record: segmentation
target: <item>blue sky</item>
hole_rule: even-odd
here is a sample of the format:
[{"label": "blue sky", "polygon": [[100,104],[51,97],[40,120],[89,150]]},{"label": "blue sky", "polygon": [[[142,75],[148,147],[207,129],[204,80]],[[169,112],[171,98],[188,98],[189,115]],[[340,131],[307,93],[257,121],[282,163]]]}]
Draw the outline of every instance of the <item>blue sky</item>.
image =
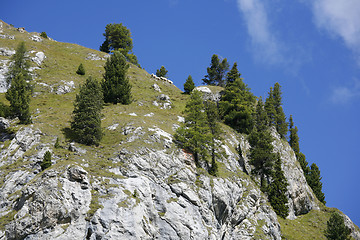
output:
[{"label": "blue sky", "polygon": [[102,3],[98,1],[47,1],[3,0],[0,12],[0,19],[17,27],[25,27],[27,31],[44,32],[57,41],[76,43],[97,50],[104,40],[102,35],[107,23],[122,23],[131,30],[134,44],[133,51],[137,56],[142,67],[150,73],[154,72],[163,64],[169,71],[169,77],[181,90],[188,75],[192,75],[196,85],[200,85],[213,53],[227,59],[232,64],[236,62],[244,80],[256,96],[266,96],[269,89],[276,81],[282,85],[284,109],[288,117],[291,113],[299,130],[301,152],[305,154],[309,163],[315,162],[321,170],[323,186],[328,206],[338,208],[348,215],[356,224],[360,225],[359,183],[360,153],[359,139],[360,65],[360,1],[356,0],[269,0],[160,0],[106,1]]}]

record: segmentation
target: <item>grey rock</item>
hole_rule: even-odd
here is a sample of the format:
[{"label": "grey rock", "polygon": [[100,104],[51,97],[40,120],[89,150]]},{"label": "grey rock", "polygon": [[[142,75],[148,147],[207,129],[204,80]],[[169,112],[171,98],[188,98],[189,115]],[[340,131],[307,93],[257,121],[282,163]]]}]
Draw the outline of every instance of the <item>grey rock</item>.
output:
[{"label": "grey rock", "polygon": [[34,57],[31,58],[31,60],[37,64],[39,67],[45,59],[46,57],[44,53],[42,52],[37,52]]},{"label": "grey rock", "polygon": [[77,144],[74,142],[73,142],[69,144],[69,148],[68,149],[73,152],[75,152],[81,154],[86,154],[87,150],[86,152],[86,149],[83,149],[75,145]]},{"label": "grey rock", "polygon": [[9,86],[7,85],[6,80],[6,75],[8,71],[9,62],[11,61],[7,60],[0,60],[0,93],[2,93],[6,92]]},{"label": "grey rock", "polygon": [[86,56],[86,60],[91,60],[95,61],[102,60],[106,60],[106,59],[101,57],[94,53],[88,53],[87,58]]},{"label": "grey rock", "polygon": [[157,97],[157,98],[162,101],[170,101],[170,97],[168,95],[162,94]]},{"label": "grey rock", "polygon": [[29,38],[33,41],[38,42],[42,42],[43,40],[40,36],[36,35],[33,35]]},{"label": "grey rock", "polygon": [[203,87],[203,86],[201,87],[197,87],[192,91],[200,91],[203,95],[203,99],[206,100],[210,100],[215,102],[219,102],[221,98],[222,94],[222,92],[220,91],[213,92],[207,87]]},{"label": "grey rock", "polygon": [[10,127],[10,123],[9,120],[6,119],[2,117],[0,117],[0,130],[5,130]]},{"label": "grey rock", "polygon": [[0,48],[0,56],[11,56],[15,54],[16,52],[15,50],[11,50],[7,48]]},{"label": "grey rock", "polygon": [[161,92],[161,89],[155,82],[152,86],[153,89],[158,92]]},{"label": "grey rock", "polygon": [[0,38],[2,39],[6,39],[15,40],[15,36],[6,34],[0,34]]},{"label": "grey rock", "polygon": [[69,82],[62,80],[60,85],[57,87],[56,94],[61,95],[71,92],[75,89],[75,83],[72,81],[67,81]]}]

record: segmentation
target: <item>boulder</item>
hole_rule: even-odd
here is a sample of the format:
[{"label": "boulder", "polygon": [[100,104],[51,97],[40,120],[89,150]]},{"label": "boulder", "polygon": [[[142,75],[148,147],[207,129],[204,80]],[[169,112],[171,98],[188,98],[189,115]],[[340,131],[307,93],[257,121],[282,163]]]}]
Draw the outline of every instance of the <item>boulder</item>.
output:
[{"label": "boulder", "polygon": [[34,57],[31,58],[31,60],[37,64],[39,67],[45,59],[46,57],[44,53],[42,52],[37,52]]},{"label": "boulder", "polygon": [[15,50],[11,50],[7,48],[0,48],[0,56],[11,56],[15,54],[16,52]]}]

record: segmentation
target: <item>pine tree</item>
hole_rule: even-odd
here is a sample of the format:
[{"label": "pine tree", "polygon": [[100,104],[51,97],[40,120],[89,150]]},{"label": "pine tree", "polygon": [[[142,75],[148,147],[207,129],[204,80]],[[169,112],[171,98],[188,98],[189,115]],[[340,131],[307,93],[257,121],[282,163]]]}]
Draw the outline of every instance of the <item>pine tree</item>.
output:
[{"label": "pine tree", "polygon": [[290,115],[289,122],[289,133],[290,131],[289,143],[292,148],[297,156],[298,156],[300,152],[299,144],[299,140],[298,133],[297,135],[298,130],[296,126],[294,128],[294,124],[293,120],[292,115]]},{"label": "pine tree", "polygon": [[195,87],[195,83],[194,85],[193,79],[191,75],[189,75],[184,84],[184,93],[186,94],[190,94]]},{"label": "pine tree", "polygon": [[271,184],[268,186],[268,190],[267,190],[269,201],[274,210],[277,214],[278,215],[283,218],[286,218],[288,214],[288,208],[287,206],[288,200],[286,195],[288,183],[281,168],[281,160],[279,154],[277,154],[277,158],[275,162],[274,169],[272,176]]},{"label": "pine tree", "polygon": [[168,70],[165,70],[167,69],[163,66],[161,66],[160,69],[156,70],[156,76],[159,77],[163,77],[168,78]]},{"label": "pine tree", "polygon": [[213,54],[211,61],[211,66],[207,68],[207,75],[204,76],[203,82],[208,85],[216,85],[224,87],[226,84],[226,74],[229,69],[229,65],[226,58],[221,61],[221,62],[216,54]]},{"label": "pine tree", "polygon": [[276,113],[274,100],[273,95],[273,89],[271,86],[268,95],[267,99],[266,97],[265,105],[264,107],[268,116],[269,124],[271,126],[275,126],[276,122]]},{"label": "pine tree", "polygon": [[240,78],[241,74],[239,72],[237,68],[237,63],[235,62],[232,67],[230,71],[227,74],[226,82],[227,84],[232,83],[237,79]]},{"label": "pine tree", "polygon": [[26,82],[22,73],[20,72],[19,74],[14,77],[11,81],[11,85],[9,89],[7,91],[5,95],[7,100],[10,102],[10,115],[13,117],[18,117],[20,121],[20,123],[25,124],[29,124],[33,121],[31,121],[31,116],[29,107],[31,90],[30,84]]},{"label": "pine tree", "polygon": [[284,138],[286,137],[288,129],[288,125],[287,124],[285,115],[282,108],[282,96],[281,87],[279,83],[275,83],[273,90],[274,108],[276,113],[275,118],[276,128],[279,134]]},{"label": "pine tree", "polygon": [[85,75],[85,69],[82,63],[81,63],[78,68],[76,72],[77,74],[81,75]]},{"label": "pine tree", "polygon": [[271,87],[270,90],[268,97],[266,100],[265,104],[265,108],[267,112],[269,120],[269,122],[271,126],[275,126],[277,131],[280,135],[281,137],[285,138],[287,134],[288,128],[286,121],[286,119],[282,106],[281,87],[279,83],[275,83],[274,88]]},{"label": "pine tree", "polygon": [[301,153],[297,154],[297,158],[304,173],[305,177],[307,181],[308,182],[309,182],[308,177],[309,177],[310,169],[308,165],[308,162],[306,161],[306,157],[303,153],[299,152]]},{"label": "pine tree", "polygon": [[46,151],[46,153],[44,155],[43,160],[40,165],[42,170],[46,170],[45,169],[50,167],[52,165],[51,160],[51,153],[50,151]]},{"label": "pine tree", "polygon": [[260,97],[257,103],[255,113],[255,119],[254,117],[255,122],[254,125],[258,131],[263,131],[267,130],[268,126],[268,117],[264,108],[264,104],[261,97]]},{"label": "pine tree", "polygon": [[327,222],[327,227],[324,233],[326,238],[329,240],[349,240],[351,239],[350,235],[351,231],[345,224],[344,219],[339,213],[335,212],[334,211],[331,215],[331,216]]},{"label": "pine tree", "polygon": [[248,137],[248,140],[251,146],[250,151],[250,164],[254,167],[251,173],[260,176],[262,190],[266,191],[268,181],[264,181],[271,176],[274,163],[278,156],[273,152],[273,146],[272,144],[273,138],[266,124],[266,118],[262,117],[265,115],[260,101],[257,108],[255,119],[257,119],[255,126]]},{"label": "pine tree", "polygon": [[320,175],[320,171],[318,167],[314,162],[311,166],[311,167],[308,180],[309,180],[308,183],[312,189],[314,193],[320,202],[326,204],[324,192],[323,194],[322,190],[322,185],[321,181],[322,177]]},{"label": "pine tree", "polygon": [[30,63],[28,58],[26,55],[26,50],[25,43],[21,42],[18,46],[16,50],[16,52],[11,58],[12,64],[10,64],[9,69],[6,75],[6,81],[8,86],[11,84],[12,80],[20,74],[22,74],[23,77],[25,81],[30,81],[31,79],[29,72]]},{"label": "pine tree", "polygon": [[193,91],[190,98],[186,104],[185,111],[185,123],[181,127],[176,130],[175,139],[180,143],[182,147],[188,150],[193,153],[195,162],[199,167],[200,160],[205,159],[208,154],[208,149],[207,145],[211,139],[211,137],[206,114],[204,110],[204,106],[201,92],[197,91]]},{"label": "pine tree", "polygon": [[128,61],[139,67],[140,67],[137,58],[132,52],[133,47],[133,43],[130,30],[125,26],[120,23],[121,24],[112,23],[114,24],[107,24],[105,28],[105,33],[103,34],[105,38],[104,42],[103,43],[100,47],[100,51],[102,51],[108,53],[111,51],[118,51],[122,53],[127,60]]},{"label": "pine tree", "polygon": [[88,145],[98,145],[102,137],[101,120],[101,111],[103,107],[103,96],[100,84],[96,80],[90,77],[86,80],[85,84],[80,87],[80,91],[76,98],[74,105],[73,118],[71,125],[71,129],[75,136],[75,141]]},{"label": "pine tree", "polygon": [[107,103],[111,103],[115,104],[120,103],[125,105],[130,104],[132,99],[131,92],[131,85],[127,76],[127,72],[129,67],[124,56],[119,52],[115,51],[110,58],[108,58],[104,67],[105,68],[104,81],[102,82],[102,86],[104,97],[104,101]]},{"label": "pine tree", "polygon": [[243,82],[241,78],[237,78],[233,83],[228,83],[225,88],[224,94],[221,98],[219,105],[221,116],[224,120],[224,122],[239,132],[249,134],[253,127],[253,116],[255,99],[254,95],[250,92],[250,88]]},{"label": "pine tree", "polygon": [[112,24],[107,24],[105,28],[105,33],[103,34],[105,38],[105,40],[101,46],[100,49],[101,51],[109,53],[111,49],[112,50],[119,51],[125,56],[128,52],[132,50],[133,46],[133,44],[130,30],[121,23],[119,24],[114,23]]},{"label": "pine tree", "polygon": [[210,139],[209,146],[211,153],[211,166],[209,170],[210,174],[215,176],[217,175],[218,167],[216,161],[216,154],[215,149],[219,147],[217,143],[220,139],[221,131],[222,133],[219,123],[219,118],[218,109],[215,103],[212,101],[206,100],[204,106],[205,104],[205,112],[207,116],[207,122],[210,132]]}]

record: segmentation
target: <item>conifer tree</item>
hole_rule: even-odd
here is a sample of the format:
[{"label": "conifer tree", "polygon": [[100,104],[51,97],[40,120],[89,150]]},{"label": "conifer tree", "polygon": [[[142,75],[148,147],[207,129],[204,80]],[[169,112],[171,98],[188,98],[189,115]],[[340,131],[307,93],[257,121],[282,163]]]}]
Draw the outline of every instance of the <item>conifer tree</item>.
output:
[{"label": "conifer tree", "polygon": [[9,89],[7,91],[5,95],[7,100],[10,102],[10,115],[13,117],[18,117],[20,121],[20,123],[25,124],[29,124],[32,122],[31,119],[30,109],[29,109],[31,89],[30,85],[26,82],[22,73],[20,73],[14,77],[11,81],[11,85]]},{"label": "conifer tree", "polygon": [[5,95],[7,100],[10,102],[9,115],[12,117],[18,117],[21,124],[27,124],[31,123],[31,117],[29,108],[31,91],[31,85],[28,83],[31,79],[28,69],[30,65],[28,58],[26,55],[26,50],[25,43],[21,42],[17,48],[15,54],[11,57],[12,62],[6,75],[6,82],[8,86],[10,86]]},{"label": "conifer tree", "polygon": [[217,141],[220,140],[221,129],[219,125],[219,118],[218,109],[215,103],[212,101],[206,100],[204,106],[205,104],[205,110],[207,117],[207,122],[210,132],[210,137],[209,146],[211,154],[211,166],[209,170],[210,174],[215,176],[217,175],[218,167],[216,161],[216,154],[215,150],[218,146]]},{"label": "conifer tree", "polygon": [[50,167],[52,163],[51,162],[51,153],[50,151],[46,151],[46,153],[44,155],[43,160],[40,165],[42,170],[46,170],[45,169]]},{"label": "conifer tree", "polygon": [[308,180],[309,180],[308,183],[312,189],[314,193],[320,202],[326,204],[324,192],[323,194],[322,190],[322,185],[321,181],[322,177],[320,175],[320,171],[318,167],[314,162],[311,166],[311,167]]},{"label": "conifer tree", "polygon": [[216,54],[213,54],[211,61],[211,66],[207,68],[207,75],[204,76],[203,82],[208,85],[216,85],[224,87],[226,84],[226,74],[229,69],[229,65],[226,58],[221,61],[221,62]]},{"label": "conifer tree", "polygon": [[184,93],[186,94],[190,94],[195,87],[195,83],[194,85],[193,79],[191,75],[189,75],[184,84]]},{"label": "conifer tree", "polygon": [[129,67],[124,56],[120,52],[116,51],[107,60],[104,67],[105,68],[104,81],[102,82],[102,86],[104,98],[104,102],[109,103],[118,104],[116,103],[126,104],[124,105],[130,104],[132,99],[131,90],[131,85],[127,76],[127,72]]},{"label": "conifer tree", "polygon": [[268,187],[268,190],[267,190],[269,201],[274,210],[277,214],[278,215],[283,218],[286,218],[288,214],[288,208],[287,206],[288,200],[286,196],[287,188],[288,184],[283,172],[281,168],[281,160],[279,154],[277,154],[277,158],[274,165],[274,170],[272,173],[272,177],[271,183]]},{"label": "conifer tree", "polygon": [[257,107],[256,117],[257,121],[255,124],[255,126],[248,137],[249,142],[251,146],[250,151],[250,164],[254,167],[251,173],[260,176],[262,190],[266,191],[268,181],[264,181],[271,176],[274,163],[277,157],[275,153],[273,153],[273,147],[272,143],[273,139],[270,132],[267,128],[266,124],[266,120],[264,120],[264,115],[262,107],[260,102]]},{"label": "conifer tree", "polygon": [[160,69],[156,70],[156,76],[159,77],[163,77],[168,78],[168,70],[165,70],[167,69],[163,66],[161,66]]},{"label": "conifer tree", "polygon": [[85,69],[82,63],[81,63],[78,68],[76,72],[77,74],[81,75],[85,75]]},{"label": "conifer tree", "polygon": [[300,152],[299,144],[299,140],[298,133],[297,135],[298,130],[296,126],[294,128],[294,124],[293,120],[292,115],[290,115],[289,122],[289,133],[290,131],[289,143],[292,148],[297,156],[298,156]]},{"label": "conifer tree", "polygon": [[219,105],[221,115],[225,122],[227,124],[239,132],[249,134],[253,127],[253,116],[255,99],[254,95],[250,92],[250,88],[243,82],[241,78],[237,78],[234,82],[227,84],[225,88],[224,94],[221,98]]},{"label": "conifer tree", "polygon": [[274,84],[273,93],[274,102],[274,106],[276,114],[275,118],[276,128],[279,134],[284,138],[286,137],[288,129],[288,125],[287,124],[285,115],[282,108],[282,96],[281,87],[279,83],[278,82]]},{"label": "conifer tree", "polygon": [[75,136],[75,141],[88,145],[98,145],[102,137],[101,120],[101,111],[103,107],[103,96],[101,87],[97,80],[90,77],[86,80],[84,85],[80,86],[80,91],[75,100],[74,104],[73,119],[71,123],[71,129]]},{"label": "conifer tree", "polygon": [[269,124],[271,126],[275,126],[276,120],[276,113],[274,100],[273,95],[273,89],[271,86],[268,95],[267,99],[266,97],[265,105],[264,107],[268,116]]},{"label": "conifer tree", "polygon": [[129,29],[121,23],[119,24],[114,23],[112,24],[107,24],[105,28],[105,33],[103,34],[105,38],[104,42],[103,43],[100,47],[100,51],[102,51],[108,53],[111,51],[117,51],[121,52],[128,61],[140,67],[138,63],[137,57],[132,53],[133,46],[133,42],[131,37],[131,33]]},{"label": "conifer tree", "polygon": [[254,117],[255,122],[254,124],[255,128],[259,131],[263,131],[267,130],[268,126],[268,117],[264,108],[264,104],[261,97],[260,97],[257,103],[255,113],[255,119]]},{"label": "conifer tree", "polygon": [[204,110],[204,106],[201,92],[197,91],[193,91],[190,98],[186,104],[185,111],[185,124],[176,130],[175,138],[183,147],[193,153],[195,162],[199,167],[200,160],[205,158],[208,154],[208,149],[207,145],[211,139],[210,131],[207,120],[207,116]]},{"label": "conifer tree", "polygon": [[285,138],[287,134],[288,128],[286,121],[286,119],[282,106],[281,87],[279,83],[275,83],[274,88],[271,87],[270,90],[268,98],[266,99],[265,106],[268,116],[270,125],[275,126],[277,131],[280,135],[281,137]]},{"label": "conifer tree", "polygon": [[226,84],[233,83],[236,79],[240,78],[241,74],[239,72],[237,68],[237,63],[235,62],[232,67],[230,71],[227,74],[226,80]]},{"label": "conifer tree", "polygon": [[10,64],[9,69],[6,75],[6,81],[8,86],[11,84],[12,80],[20,74],[22,74],[23,77],[25,81],[30,81],[31,79],[29,72],[30,63],[28,58],[26,55],[26,50],[25,43],[21,42],[18,46],[15,53],[11,58],[12,64]]},{"label": "conifer tree", "polygon": [[334,211],[331,215],[331,216],[327,222],[327,227],[324,233],[326,238],[329,240],[349,240],[351,239],[350,235],[351,231],[345,224],[344,219],[339,213],[335,212]]}]

